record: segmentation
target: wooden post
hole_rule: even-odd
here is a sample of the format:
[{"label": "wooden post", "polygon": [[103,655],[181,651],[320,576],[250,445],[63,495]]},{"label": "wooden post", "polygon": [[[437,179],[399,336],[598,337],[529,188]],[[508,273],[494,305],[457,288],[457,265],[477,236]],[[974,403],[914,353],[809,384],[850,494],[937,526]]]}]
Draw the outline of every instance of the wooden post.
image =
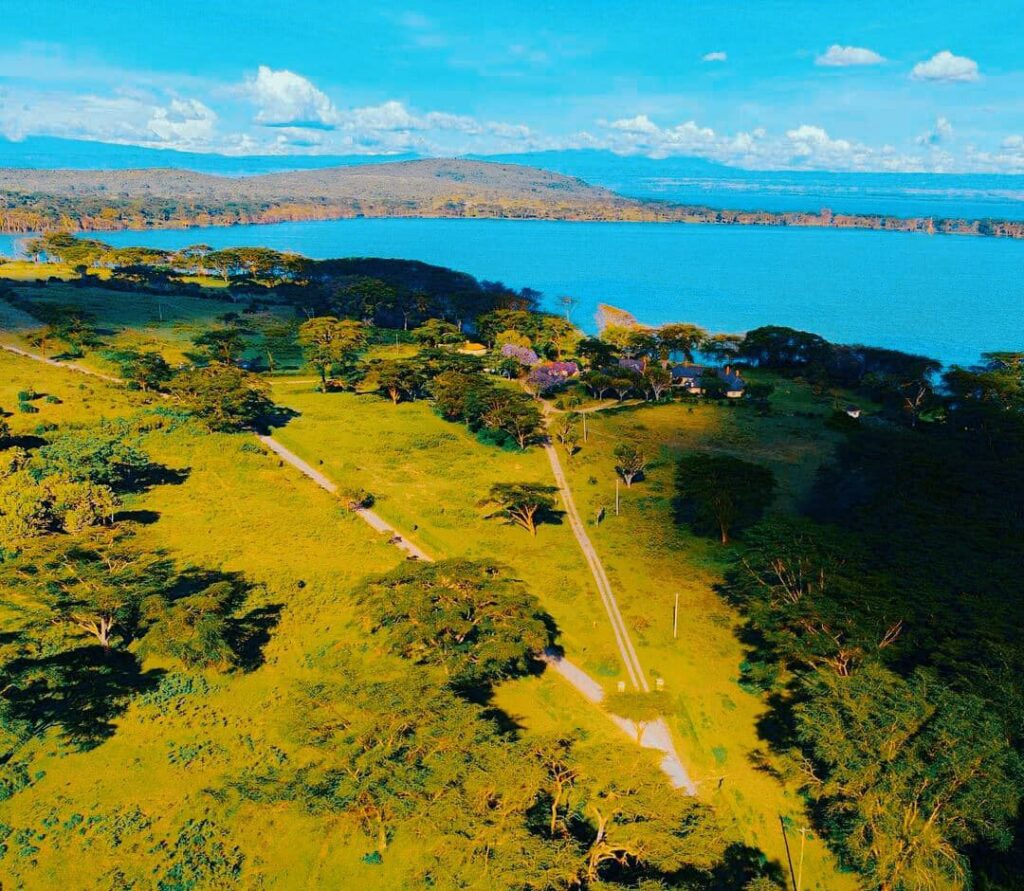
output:
[{"label": "wooden post", "polygon": [[678,591],[677,591],[674,598],[673,621],[673,639],[677,639],[678,617],[679,595]]}]

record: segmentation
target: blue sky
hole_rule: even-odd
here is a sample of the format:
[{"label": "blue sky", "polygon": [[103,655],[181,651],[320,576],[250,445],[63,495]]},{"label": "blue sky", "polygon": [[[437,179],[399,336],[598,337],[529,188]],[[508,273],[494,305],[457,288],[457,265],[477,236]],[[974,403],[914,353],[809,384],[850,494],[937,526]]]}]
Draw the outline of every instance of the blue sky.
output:
[{"label": "blue sky", "polygon": [[230,154],[383,154],[409,151],[445,155],[591,147],[647,156],[695,156],[751,168],[1024,172],[1024,2],[757,0],[709,2],[509,2],[505,0],[396,3],[239,0],[134,0],[130,2],[31,0],[5,19],[0,59],[0,134],[12,139],[41,135]]}]

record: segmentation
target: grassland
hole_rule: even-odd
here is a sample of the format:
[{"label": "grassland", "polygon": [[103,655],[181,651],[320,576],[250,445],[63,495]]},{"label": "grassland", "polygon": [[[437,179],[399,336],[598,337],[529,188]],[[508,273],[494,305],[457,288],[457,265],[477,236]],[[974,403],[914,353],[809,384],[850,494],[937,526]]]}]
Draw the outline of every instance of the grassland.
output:
[{"label": "grassland", "polygon": [[[10,263],[0,267],[0,279],[8,277],[18,301],[44,310],[48,307],[73,306],[87,312],[93,319],[99,335],[108,348],[133,348],[159,350],[171,364],[181,363],[195,335],[220,324],[219,319],[228,313],[241,314],[246,304],[229,299],[222,288],[207,289],[210,283],[204,281],[202,295],[161,294],[103,288],[101,275],[87,285],[50,283],[44,288],[31,286],[28,274],[40,264]],[[25,313],[15,320],[13,314],[19,312],[4,301],[0,301],[0,338],[12,339],[11,335],[24,327]],[[291,316],[282,310],[272,308],[266,311],[245,313],[245,322],[257,331],[267,322]],[[90,351],[82,361],[82,365],[107,373],[114,371],[114,366],[104,361],[100,351]],[[257,334],[246,358],[257,358],[261,355],[260,338]],[[9,267],[26,268],[23,275],[5,276]],[[47,269],[54,267],[59,271],[62,264],[41,264]]]},{"label": "grassland", "polygon": [[[196,861],[220,863],[224,873],[206,875],[196,887],[285,888],[327,887],[406,888],[425,857],[425,841],[415,833],[399,833],[382,864],[362,860],[374,845],[331,818],[312,818],[293,806],[233,805],[216,791],[245,767],[272,765],[296,754],[296,743],[283,732],[281,715],[293,684],[309,675],[311,658],[328,648],[365,648],[368,644],[353,624],[347,593],[359,577],[393,567],[401,555],[334,500],[273,457],[244,448],[252,439],[242,435],[198,433],[187,427],[151,434],[144,445],[153,458],[186,476],[181,484],[159,486],[126,502],[124,509],[145,520],[135,525],[140,546],[164,551],[184,564],[244,573],[260,586],[258,603],[281,611],[260,669],[245,673],[169,673],[120,717],[115,735],[91,751],[68,751],[46,736],[31,744],[32,785],[0,804],[0,824],[6,848],[0,870],[13,887],[32,889],[154,888],[178,864]],[[39,414],[10,416],[15,435],[31,434],[37,425],[75,423],[129,414],[147,406],[140,396],[106,383],[0,352],[0,406],[14,406],[19,389],[58,396],[60,404],[39,400]],[[576,728],[584,735],[583,749],[632,746],[592,706],[577,698],[558,677],[546,676],[506,684],[497,691],[496,702],[526,734]],[[166,668],[158,661],[145,665],[153,673]],[[11,618],[0,610],[0,624]]]},{"label": "grassland", "polygon": [[[671,721],[684,762],[701,784],[700,793],[731,821],[736,837],[763,850],[771,860],[786,862],[779,818],[794,827],[807,826],[803,799],[772,776],[757,726],[765,702],[740,688],[738,674],[745,655],[736,635],[737,618],[713,590],[726,565],[727,553],[714,542],[695,537],[675,524],[672,514],[674,457],[691,448],[746,456],[772,467],[780,481],[776,509],[785,509],[801,498],[835,440],[823,424],[832,403],[800,385],[783,382],[775,398],[776,412],[763,418],[746,407],[682,404],[632,407],[590,414],[588,441],[568,465],[570,482],[650,677],[664,679],[675,706]],[[366,488],[377,497],[377,511],[437,556],[497,554],[527,580],[558,623],[569,655],[611,688],[625,676],[600,601],[575,542],[566,526],[542,526],[536,538],[485,519],[476,503],[493,482],[512,480],[551,482],[550,468],[541,450],[507,453],[482,445],[461,427],[442,422],[423,403],[393,405],[375,396],[314,393],[308,383],[281,381],[274,387],[275,400],[300,414],[274,435],[342,485]],[[615,517],[614,446],[623,441],[637,442],[653,460],[644,481],[622,491],[620,516]],[[805,888],[853,888],[819,841],[810,840],[805,855]],[[680,596],[679,636],[672,638],[672,610],[676,591]],[[605,519],[598,525],[593,521],[602,506]]]},{"label": "grassland", "polygon": [[[310,887],[330,879],[375,888],[401,887],[422,854],[415,838],[401,836],[384,864],[372,866],[359,859],[371,846],[332,823],[324,826],[291,807],[232,809],[211,792],[229,771],[287,756],[293,749],[277,718],[291,685],[308,672],[309,656],[327,647],[365,647],[352,625],[347,593],[360,576],[395,565],[399,555],[330,498],[272,457],[241,448],[245,437],[177,431],[150,435],[146,446],[156,460],[188,473],[184,483],[158,487],[125,505],[156,520],[138,527],[139,542],[198,566],[243,572],[263,587],[263,602],[282,609],[262,670],[231,676],[201,676],[194,690],[163,689],[125,713],[116,735],[96,751],[68,755],[42,741],[34,759],[46,776],[0,807],[0,821],[25,834],[24,855],[6,858],[24,887],[102,887],[100,867],[87,849],[118,857],[112,822],[141,819],[138,835],[157,848],[180,834],[188,818],[208,820],[209,834],[245,858],[247,876],[261,875],[266,887]],[[690,448],[747,456],[773,467],[781,486],[775,510],[796,504],[834,443],[823,422],[832,404],[803,386],[780,381],[773,414],[761,417],[748,407],[677,403],[616,408],[589,414],[588,440],[566,468],[578,505],[610,578],[646,670],[664,681],[674,704],[670,721],[682,759],[738,839],[757,847],[776,863],[786,862],[780,818],[794,828],[806,825],[804,801],[773,775],[756,728],[766,704],[737,683],[744,652],[737,638],[737,618],[713,590],[726,565],[727,551],[676,526],[672,516],[674,458]],[[597,590],[567,524],[541,526],[537,538],[487,519],[478,503],[495,481],[553,482],[542,450],[504,452],[482,444],[461,426],[441,421],[425,402],[394,405],[374,394],[318,393],[306,377],[278,377],[273,384],[274,401],[297,412],[274,436],[340,485],[373,492],[376,511],[435,556],[498,557],[524,579],[554,618],[569,656],[610,689],[625,676]],[[238,306],[223,300],[191,297],[159,298],[92,287],[17,288],[29,299],[78,304],[93,313],[107,343],[146,345],[177,361],[195,334]],[[144,399],[103,383],[0,353],[0,406],[12,407],[21,388],[58,395],[61,404],[40,403],[40,415],[11,417],[15,431],[137,411]],[[630,746],[599,713],[552,676],[505,684],[495,700],[527,733],[568,726],[584,728],[588,745]],[[616,517],[613,448],[621,441],[637,442],[652,459],[644,480],[621,492],[621,513]],[[816,839],[807,841],[804,888],[854,888]],[[168,854],[145,851],[141,840],[127,859],[136,871],[165,869]],[[95,816],[98,830],[79,833],[73,815]],[[378,355],[406,356],[411,346],[376,347]],[[675,593],[680,603],[679,637],[670,632]],[[83,363],[106,372],[108,365],[93,351]],[[9,327],[7,339],[24,341]]]}]

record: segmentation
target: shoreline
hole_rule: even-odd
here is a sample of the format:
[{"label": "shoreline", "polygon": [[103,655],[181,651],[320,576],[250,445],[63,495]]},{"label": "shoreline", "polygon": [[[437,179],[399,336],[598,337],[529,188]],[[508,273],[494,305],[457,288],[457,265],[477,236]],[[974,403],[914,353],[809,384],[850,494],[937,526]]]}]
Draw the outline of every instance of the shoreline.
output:
[{"label": "shoreline", "polygon": [[5,223],[0,208],[0,235],[12,238],[30,238],[57,231],[100,237],[105,233],[177,231],[269,226],[291,223],[341,222],[363,220],[400,220],[469,221],[684,225],[741,228],[814,229],[834,231],[864,231],[927,235],[942,235],[991,239],[1024,240],[1024,220],[915,217],[817,212],[732,210],[678,205],[663,205],[670,212],[659,214],[596,213],[571,215],[546,214],[442,213],[354,213],[344,209],[328,213],[290,213],[285,215],[268,212],[244,218],[218,219],[207,216],[134,225],[139,220],[125,220],[123,225],[107,220],[98,225],[57,225],[32,228],[16,228]]}]

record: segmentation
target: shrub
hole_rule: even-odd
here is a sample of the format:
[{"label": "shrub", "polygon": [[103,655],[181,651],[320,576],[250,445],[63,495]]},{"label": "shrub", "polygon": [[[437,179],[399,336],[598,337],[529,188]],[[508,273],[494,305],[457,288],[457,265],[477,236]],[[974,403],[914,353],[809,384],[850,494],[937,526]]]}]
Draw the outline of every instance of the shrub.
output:
[{"label": "shrub", "polygon": [[38,413],[38,408],[29,402],[22,401],[18,403],[18,411],[25,414]]},{"label": "shrub", "polygon": [[372,507],[375,502],[375,496],[364,488],[354,487],[341,491],[340,496],[343,502],[350,510],[367,509]]}]

